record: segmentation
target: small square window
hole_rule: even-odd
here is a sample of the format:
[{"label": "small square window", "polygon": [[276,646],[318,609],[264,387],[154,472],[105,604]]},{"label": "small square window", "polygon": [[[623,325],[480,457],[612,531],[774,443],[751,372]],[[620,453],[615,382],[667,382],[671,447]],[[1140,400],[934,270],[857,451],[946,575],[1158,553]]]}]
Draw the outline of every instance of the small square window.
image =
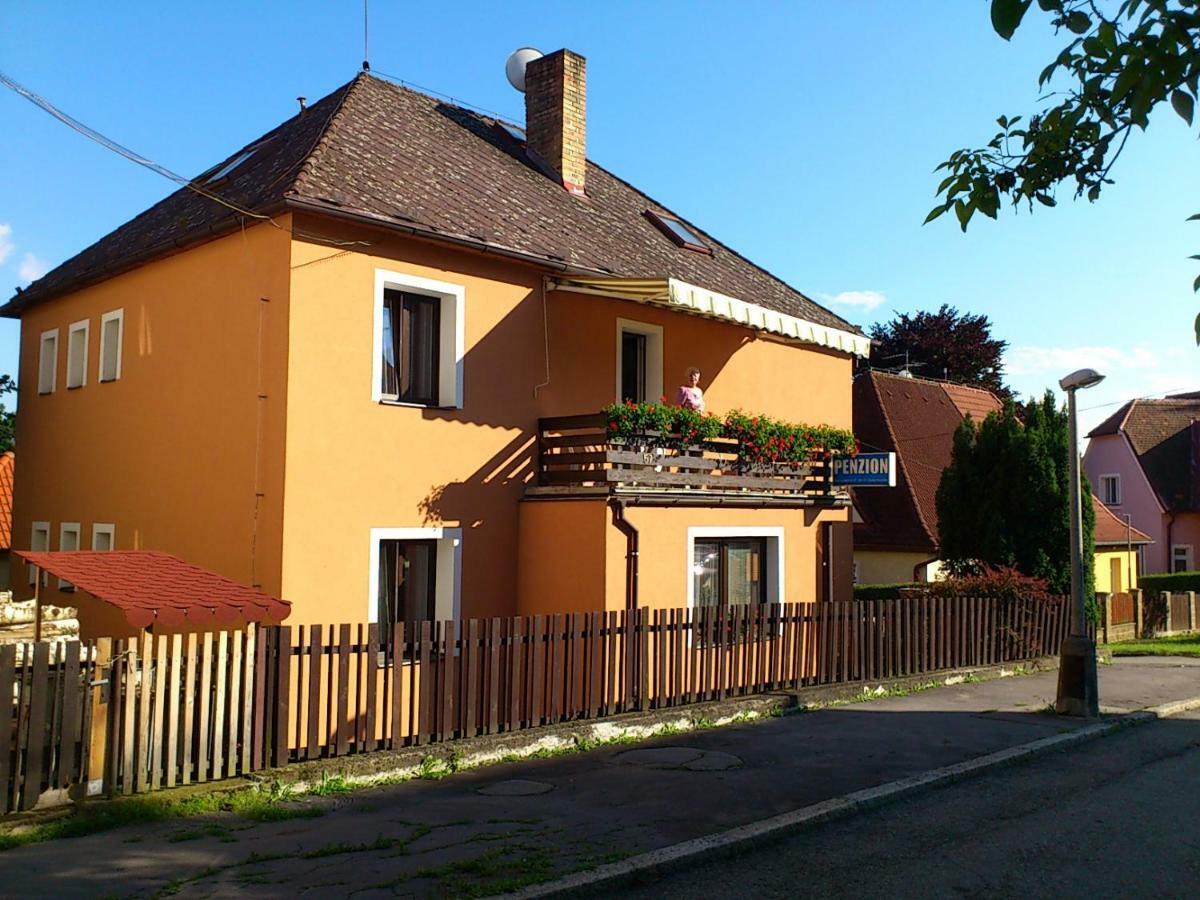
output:
[{"label": "small square window", "polygon": [[686,224],[677,218],[664,213],[647,210],[645,215],[655,226],[680,247],[711,255],[712,251],[696,233]]},{"label": "small square window", "polygon": [[123,308],[104,314],[101,319],[100,351],[98,381],[102,383],[118,380],[121,376],[123,333]]},{"label": "small square window", "polygon": [[69,327],[68,336],[67,375],[66,385],[68,389],[80,388],[86,384],[86,370],[90,329],[90,324],[87,319],[73,324]]},{"label": "small square window", "polygon": [[1102,475],[1100,478],[1100,487],[1101,499],[1104,504],[1108,506],[1117,506],[1121,504],[1120,475]]},{"label": "small square window", "polygon": [[110,523],[94,523],[92,530],[92,551],[108,552],[114,549],[115,539],[115,526]]},{"label": "small square window", "polygon": [[[34,551],[49,551],[50,533],[50,522],[41,521],[32,523],[30,549]],[[31,587],[36,583],[36,566],[28,564],[28,582]]]},{"label": "small square window", "polygon": [[56,387],[58,330],[56,329],[41,333],[39,347],[38,394],[49,394],[54,392]]},{"label": "small square window", "polygon": [[[60,527],[60,533],[59,550],[68,552],[80,550],[80,523],[62,523]],[[58,582],[59,589],[65,591],[74,591],[74,585],[68,581],[60,578]]]}]

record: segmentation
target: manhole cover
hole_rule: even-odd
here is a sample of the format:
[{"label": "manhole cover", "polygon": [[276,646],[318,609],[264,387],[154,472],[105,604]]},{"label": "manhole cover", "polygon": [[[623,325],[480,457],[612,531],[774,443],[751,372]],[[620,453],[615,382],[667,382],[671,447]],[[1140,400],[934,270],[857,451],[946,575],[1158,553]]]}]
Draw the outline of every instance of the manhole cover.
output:
[{"label": "manhole cover", "polygon": [[665,769],[683,769],[693,771],[720,771],[741,766],[743,761],[734,755],[718,751],[706,751],[695,748],[681,747],[661,747],[630,750],[620,754],[615,758],[623,764],[642,765],[650,768]]}]

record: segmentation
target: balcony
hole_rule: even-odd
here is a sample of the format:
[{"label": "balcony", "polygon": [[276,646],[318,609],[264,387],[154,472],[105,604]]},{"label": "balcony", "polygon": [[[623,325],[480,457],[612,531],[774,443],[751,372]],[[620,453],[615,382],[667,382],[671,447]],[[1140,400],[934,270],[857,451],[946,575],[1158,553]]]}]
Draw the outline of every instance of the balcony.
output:
[{"label": "balcony", "polygon": [[849,506],[848,493],[834,490],[830,460],[824,452],[813,452],[802,462],[748,463],[737,439],[718,437],[683,445],[678,436],[653,432],[626,440],[610,440],[604,413],[543,418],[538,423],[536,481],[526,490],[529,497],[591,496],[617,494],[655,495],[690,505],[724,505]]}]

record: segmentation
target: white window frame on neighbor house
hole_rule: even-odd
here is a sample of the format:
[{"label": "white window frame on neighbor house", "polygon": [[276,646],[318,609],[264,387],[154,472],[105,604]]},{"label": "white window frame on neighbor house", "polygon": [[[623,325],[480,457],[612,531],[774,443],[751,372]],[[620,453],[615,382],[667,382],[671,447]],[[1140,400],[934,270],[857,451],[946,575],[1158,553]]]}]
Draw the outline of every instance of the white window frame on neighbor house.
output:
[{"label": "white window frame on neighbor house", "polygon": [[[119,380],[121,376],[123,343],[123,308],[104,313],[101,317],[99,348],[97,370],[97,383],[105,383]],[[106,372],[106,336],[112,328],[116,329],[115,357],[111,373]]]},{"label": "white window frame on neighbor house", "polygon": [[[1107,506],[1120,506],[1122,502],[1121,483],[1121,479],[1120,475],[1116,473],[1104,474],[1099,477],[1099,483],[1101,490],[1101,498],[1103,503]],[[1109,487],[1111,484],[1114,488],[1112,492],[1116,499],[1109,501]]]},{"label": "white window frame on neighbor house", "polygon": [[[58,341],[59,332],[57,328],[41,332],[39,338],[38,395],[53,394],[56,389]],[[47,345],[49,341],[51,349],[47,354]]]},{"label": "white window frame on neighbor house", "polygon": [[[51,522],[47,521],[33,521],[31,528],[30,550],[35,551],[48,551],[50,547]],[[28,582],[31,587],[36,584],[36,566],[31,563],[27,565]]]},{"label": "white window frame on neighbor house", "polygon": [[[1193,551],[1193,545],[1189,544],[1175,544],[1171,546],[1170,572],[1183,571],[1193,571],[1193,564],[1194,560]],[[1184,566],[1182,570],[1177,570],[1175,566],[1176,559],[1181,555],[1181,550],[1184,561]]]},{"label": "white window frame on neighbor house", "polygon": [[462,529],[458,527],[391,527],[370,529],[369,574],[369,594],[367,600],[368,623],[378,623],[380,543],[385,540],[418,541],[436,541],[435,598],[435,621],[460,620],[462,557]]},{"label": "white window frame on neighbor house", "polygon": [[687,534],[685,568],[687,579],[687,600],[689,610],[695,605],[694,558],[694,545],[697,539],[714,538],[766,538],[766,602],[770,604],[781,603],[785,595],[784,537],[786,532],[783,526],[689,526]]},{"label": "white window frame on neighbor house", "polygon": [[646,370],[645,401],[657,403],[663,395],[664,387],[664,354],[663,327],[649,323],[618,317],[616,321],[615,348],[615,378],[614,397],[616,402],[622,402],[623,343],[622,338],[625,332],[643,335],[646,339]]},{"label": "white window frame on neighbor house", "polygon": [[[59,551],[71,552],[81,550],[81,524],[77,522],[64,522],[60,524],[59,545]],[[59,578],[58,583],[59,590],[73,591],[74,587],[69,581]],[[67,535],[73,533],[75,546],[71,548],[65,547]]]},{"label": "white window frame on neighbor house", "polygon": [[376,269],[373,299],[373,328],[371,397],[373,401],[395,405],[430,408],[428,404],[418,404],[401,401],[383,391],[383,314],[386,291],[390,289],[428,296],[440,301],[438,370],[438,389],[439,401],[433,408],[462,408],[464,399],[465,313],[465,287],[395,271]]},{"label": "white window frame on neighbor house", "polygon": [[90,320],[85,319],[70,324],[68,328],[68,336],[66,388],[70,390],[86,386],[86,377],[90,336]]},{"label": "white window frame on neighbor house", "polygon": [[[93,551],[99,551],[103,549],[110,551],[115,548],[115,525],[112,523],[94,523],[92,527],[91,547]],[[98,537],[102,535],[108,538],[108,548],[101,548],[97,546]]]}]

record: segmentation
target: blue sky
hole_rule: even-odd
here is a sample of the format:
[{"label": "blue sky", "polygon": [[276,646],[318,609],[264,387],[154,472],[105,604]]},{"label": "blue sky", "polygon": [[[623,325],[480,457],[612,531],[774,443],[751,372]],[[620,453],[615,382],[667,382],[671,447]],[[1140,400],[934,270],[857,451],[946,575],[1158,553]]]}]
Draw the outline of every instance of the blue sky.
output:
[{"label": "blue sky", "polygon": [[[1082,398],[1084,424],[1094,424],[1125,398],[1200,387],[1190,323],[1198,302],[1189,288],[1198,268],[1186,256],[1200,250],[1200,224],[1183,222],[1200,207],[1195,135],[1168,110],[1131,141],[1100,204],[1062,200],[1057,208],[979,221],[963,236],[950,217],[922,228],[938,179],[931,170],[954,149],[990,138],[996,116],[1034,109],[1037,74],[1061,45],[1036,7],[1010,45],[993,35],[985,0],[765,3],[666,2],[417,4],[371,0],[371,67],[521,121],[523,101],[502,76],[505,57],[518,46],[569,47],[588,57],[589,156],[859,325],[944,303],[987,314],[1009,347],[1009,380],[1020,392],[1039,392],[1075,367],[1092,364],[1110,377]],[[0,11],[0,68],[94,128],[176,171],[195,175],[294,112],[297,94],[315,100],[354,76],[362,61],[362,9],[359,0],[184,4],[136,2],[50,4],[9,0]],[[11,92],[0,95],[0,294],[75,253],[169,192],[172,184],[83,139]],[[0,371],[16,371],[17,323],[1,321]]]}]

